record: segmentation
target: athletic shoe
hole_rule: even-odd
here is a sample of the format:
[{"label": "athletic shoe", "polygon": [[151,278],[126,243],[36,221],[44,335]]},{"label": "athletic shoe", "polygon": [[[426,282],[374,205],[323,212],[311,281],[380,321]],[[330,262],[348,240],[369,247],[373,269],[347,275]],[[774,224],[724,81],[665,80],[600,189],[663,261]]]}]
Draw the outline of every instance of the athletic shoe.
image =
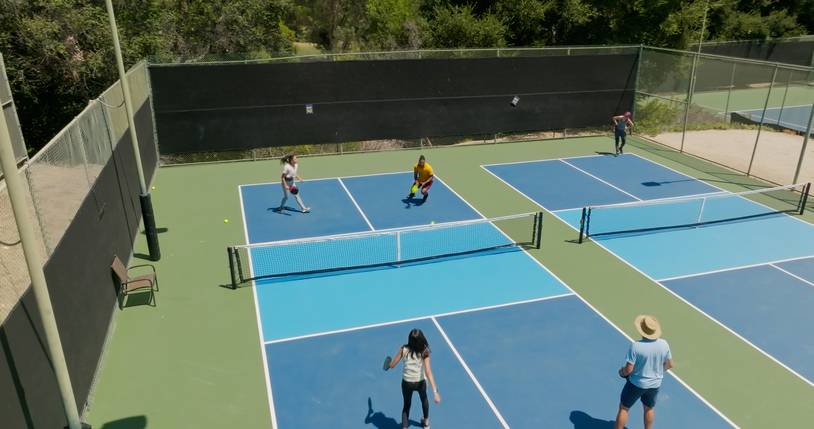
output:
[{"label": "athletic shoe", "polygon": [[422,202],[426,202],[427,198],[428,198],[428,194],[425,194],[423,197]]},{"label": "athletic shoe", "polygon": [[414,193],[410,193],[406,198],[408,199],[412,199],[413,198],[415,194]]},{"label": "athletic shoe", "polygon": [[277,210],[281,213],[285,213],[285,208],[283,207],[281,207]]},{"label": "athletic shoe", "polygon": [[309,208],[311,207],[305,207],[302,209],[302,213],[309,213],[311,209]]},{"label": "athletic shoe", "polygon": [[619,154],[623,154],[623,151],[620,147],[619,152]]}]

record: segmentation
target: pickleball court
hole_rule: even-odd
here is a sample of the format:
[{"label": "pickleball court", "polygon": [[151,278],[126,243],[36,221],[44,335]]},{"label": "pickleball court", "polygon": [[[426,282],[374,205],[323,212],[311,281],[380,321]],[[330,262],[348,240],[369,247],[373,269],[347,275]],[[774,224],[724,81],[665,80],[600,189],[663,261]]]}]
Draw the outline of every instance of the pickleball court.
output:
[{"label": "pickleball court", "polygon": [[[430,420],[433,427],[538,427],[544,419],[547,427],[602,427],[614,418],[623,381],[616,374],[631,340],[520,247],[510,247],[459,256],[365,269],[255,280],[254,292],[274,428],[374,426],[380,428],[400,428],[400,366],[388,373],[381,370],[383,357],[395,354],[412,328],[422,328],[432,348],[432,367],[443,401],[431,405]],[[437,177],[426,203],[405,200],[412,173],[399,173],[306,181],[300,185],[301,196],[312,212],[300,213],[293,206],[283,214],[274,210],[281,195],[279,183],[240,186],[247,244],[302,238],[392,231],[482,219],[482,215]],[[732,427],[731,423],[670,373],[665,378],[658,406],[660,428]],[[444,247],[443,240],[477,241],[491,235],[455,227],[449,236],[416,241],[413,246]],[[365,240],[345,240],[339,254],[365,253]],[[251,256],[254,268],[269,263],[267,254],[253,250]],[[686,181],[682,192],[715,191]],[[418,425],[420,410],[416,396],[411,414],[412,425]],[[630,418],[627,428],[641,428],[641,418]],[[641,414],[641,405],[635,405],[631,416]],[[330,257],[313,253],[310,258]],[[618,198],[631,198],[622,191]]]}]

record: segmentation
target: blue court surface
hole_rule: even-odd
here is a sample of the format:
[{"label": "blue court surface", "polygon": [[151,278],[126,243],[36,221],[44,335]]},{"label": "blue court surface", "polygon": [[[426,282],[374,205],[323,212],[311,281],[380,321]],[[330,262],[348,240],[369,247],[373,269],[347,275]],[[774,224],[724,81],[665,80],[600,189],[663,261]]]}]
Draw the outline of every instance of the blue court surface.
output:
[{"label": "blue court surface", "polygon": [[814,325],[814,271],[814,257],[780,263],[762,265],[666,281],[661,282],[664,286],[716,320],[728,327],[814,385],[814,340],[810,327]]},{"label": "blue court surface", "polygon": [[[579,428],[606,428],[615,417],[623,381],[617,374],[631,341],[586,304],[563,283],[520,248],[508,248],[418,263],[256,281],[254,289],[268,380],[274,428],[351,427],[399,428],[401,419],[400,366],[389,373],[381,370],[385,355],[394,356],[412,328],[422,328],[432,347],[432,368],[443,402],[429,406],[432,427],[522,428],[526,427]],[[332,196],[331,211],[346,213],[339,221],[326,214],[315,226],[322,235],[358,232],[372,228],[405,228],[428,222],[423,217],[436,203],[441,211],[432,214],[434,222],[474,219],[481,216],[438,180],[425,204],[401,201],[410,177],[398,174],[306,182],[302,187],[303,200],[314,208],[312,213],[291,212],[289,216],[266,210],[271,196],[281,197],[278,183],[263,193],[261,184],[241,188],[249,243],[289,238],[293,223],[320,214],[321,196]],[[662,428],[724,428],[733,426],[671,374],[666,374],[659,400],[657,420]],[[460,240],[500,240],[506,237],[483,230],[474,235],[462,228]],[[641,405],[635,405],[627,428],[641,428]],[[429,235],[426,240],[413,243],[412,248],[444,246]],[[262,266],[271,255],[252,250],[253,266]],[[420,403],[416,394],[411,412],[412,425],[419,425]],[[300,235],[314,235],[307,223],[301,223]],[[362,252],[351,245],[334,253]]]},{"label": "blue court surface", "polygon": [[[387,372],[381,370],[384,355],[394,356],[413,327],[424,331],[432,350],[431,366],[441,398],[440,404],[430,404],[430,422],[433,427],[460,428],[576,428],[606,428],[614,418],[623,382],[616,373],[630,344],[628,340],[574,295],[476,311],[422,319],[265,345],[276,420],[278,428],[327,427],[352,427],[399,428],[401,417],[400,366]],[[660,428],[726,428],[732,426],[672,376],[666,373],[659,397],[656,421]],[[627,428],[641,428],[641,405],[632,408]],[[418,395],[414,397],[410,418],[416,427],[421,416]]]},{"label": "blue court surface", "polygon": [[806,131],[808,122],[811,116],[812,105],[804,105],[802,106],[791,106],[780,108],[768,108],[765,112],[761,109],[749,110],[737,112],[747,117],[750,120],[756,123],[760,123],[762,118],[764,124],[772,124],[777,125],[803,133]]},{"label": "blue court surface", "polygon": [[637,201],[721,192],[719,189],[682,174],[666,168],[632,154],[625,154],[617,157],[609,156],[599,156],[483,166],[485,169],[549,211],[555,211],[580,208],[587,206],[625,203]]},{"label": "blue court surface", "polygon": [[[589,238],[702,311],[810,383],[814,382],[814,337],[791,328],[813,326],[814,284],[814,226],[788,214],[777,213],[764,216],[739,219],[698,226],[594,236]],[[587,173],[644,200],[667,199],[683,195],[719,193],[716,189],[699,181],[695,185],[685,179],[669,179],[673,171],[646,160],[625,154],[617,158],[609,156],[565,160],[585,171],[572,181],[583,186]],[[627,230],[633,225],[644,229],[666,222],[692,223],[696,220],[715,221],[731,217],[744,217],[768,211],[766,207],[740,197],[705,200],[701,212],[683,211],[681,205],[653,205],[617,208],[592,212],[589,227],[599,232],[604,228]],[[531,182],[524,179],[528,163],[485,167],[542,206],[569,207],[554,214],[574,228],[575,240],[578,236],[582,211],[577,205],[600,206],[605,200],[586,201],[581,188],[571,186],[572,198],[561,189],[557,189],[558,198],[536,200],[530,196],[551,197],[548,186],[562,186],[570,180],[562,176],[555,185],[545,181]],[[636,183],[659,182],[664,186],[649,186],[647,194],[636,188]],[[635,168],[623,163],[612,164],[627,157],[638,160]]]}]

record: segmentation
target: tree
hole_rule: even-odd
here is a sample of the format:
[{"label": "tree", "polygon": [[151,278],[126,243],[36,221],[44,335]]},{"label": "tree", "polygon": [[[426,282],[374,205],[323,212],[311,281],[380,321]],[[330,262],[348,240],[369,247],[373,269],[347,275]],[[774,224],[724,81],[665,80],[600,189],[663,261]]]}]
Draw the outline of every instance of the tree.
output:
[{"label": "tree", "polygon": [[422,45],[428,29],[427,21],[420,14],[420,2],[416,0],[368,0],[366,8],[366,16],[369,24],[364,35],[365,43],[369,48],[392,50],[407,48],[412,49],[419,49]]},{"label": "tree", "polygon": [[506,24],[507,31],[506,38],[508,44],[515,46],[542,46],[550,39],[550,33],[546,26],[546,15],[554,11],[554,0],[505,0],[496,4],[496,11],[503,19]]},{"label": "tree", "polygon": [[472,4],[462,6],[435,7],[433,19],[429,22],[431,38],[428,45],[435,48],[466,48],[489,47],[503,47],[507,45],[505,38],[507,30],[502,18],[494,14],[488,13],[484,14],[479,17],[474,14]]}]

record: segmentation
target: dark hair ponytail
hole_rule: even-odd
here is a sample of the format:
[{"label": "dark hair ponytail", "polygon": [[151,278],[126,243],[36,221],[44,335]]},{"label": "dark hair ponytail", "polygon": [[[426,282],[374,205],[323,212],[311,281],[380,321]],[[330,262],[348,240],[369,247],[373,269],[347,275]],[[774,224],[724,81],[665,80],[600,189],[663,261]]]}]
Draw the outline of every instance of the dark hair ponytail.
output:
[{"label": "dark hair ponytail", "polygon": [[408,336],[408,341],[406,346],[409,348],[409,354],[415,357],[419,357],[422,359],[429,356],[430,352],[430,348],[426,339],[423,333],[420,329],[413,329]]},{"label": "dark hair ponytail", "polygon": [[295,155],[291,154],[283,156],[280,161],[281,165],[288,164],[290,164],[292,159]]}]

